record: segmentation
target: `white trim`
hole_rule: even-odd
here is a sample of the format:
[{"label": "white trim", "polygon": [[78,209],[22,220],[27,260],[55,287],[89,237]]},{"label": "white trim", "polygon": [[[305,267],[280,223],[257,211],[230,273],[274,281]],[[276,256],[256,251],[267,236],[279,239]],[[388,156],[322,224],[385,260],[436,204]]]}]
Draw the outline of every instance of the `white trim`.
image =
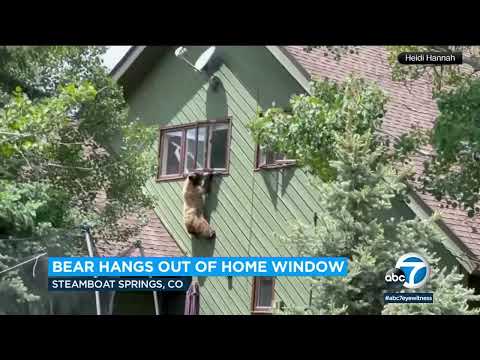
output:
[{"label": "white trim", "polygon": [[281,46],[265,46],[272,54],[299,84],[303,87],[306,92],[310,94],[310,85],[311,77],[309,73],[299,64],[290,56],[283,50]]},{"label": "white trim", "polygon": [[[477,269],[477,265],[473,260],[466,256],[465,251],[459,247],[459,246],[438,224],[434,224],[434,227],[441,236],[443,246],[449,251],[464,268],[469,274],[474,273]],[[413,212],[421,219],[428,219],[430,216],[423,208],[415,198],[410,195],[407,196],[410,201],[408,205]]]},{"label": "white trim", "polygon": [[110,296],[107,312],[108,315],[113,315],[114,305],[115,298],[116,294],[116,291],[113,291]]},{"label": "white trim", "polygon": [[133,62],[137,59],[147,46],[135,46],[128,50],[126,54],[119,60],[110,73],[114,81],[118,81],[125,73],[129,68]]}]

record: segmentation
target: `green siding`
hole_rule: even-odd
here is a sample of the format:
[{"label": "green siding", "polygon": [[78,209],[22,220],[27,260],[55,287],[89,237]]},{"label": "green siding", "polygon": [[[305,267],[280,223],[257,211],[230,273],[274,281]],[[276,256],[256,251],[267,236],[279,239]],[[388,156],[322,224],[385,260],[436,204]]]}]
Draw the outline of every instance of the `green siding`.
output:
[{"label": "green siding", "polygon": [[[274,102],[278,105],[286,105],[291,94],[303,92],[301,88],[264,47],[218,47],[223,63],[216,73],[222,85],[216,93],[209,89],[206,80],[173,55],[174,48],[160,59],[129,99],[132,117],[137,117],[148,123],[160,126],[189,123],[209,119],[232,116],[232,135],[230,153],[230,175],[215,179],[212,194],[208,201],[211,223],[217,233],[216,241],[192,239],[183,227],[182,181],[157,182],[153,179],[146,184],[146,189],[155,199],[155,210],[167,229],[189,256],[267,256],[294,255],[281,242],[278,236],[287,234],[294,219],[307,223],[312,222],[314,212],[322,213],[318,201],[320,194],[309,185],[307,177],[300,168],[292,168],[285,170],[253,171],[255,148],[246,126],[247,121],[254,116],[258,107],[266,108]],[[250,308],[252,279],[240,277],[230,279],[222,277],[201,278],[201,312],[205,314],[249,314]],[[309,298],[308,286],[303,279],[291,277],[281,277],[276,280],[276,300],[282,300],[288,305],[306,305]],[[193,61],[205,48],[190,46],[187,57]]]}]

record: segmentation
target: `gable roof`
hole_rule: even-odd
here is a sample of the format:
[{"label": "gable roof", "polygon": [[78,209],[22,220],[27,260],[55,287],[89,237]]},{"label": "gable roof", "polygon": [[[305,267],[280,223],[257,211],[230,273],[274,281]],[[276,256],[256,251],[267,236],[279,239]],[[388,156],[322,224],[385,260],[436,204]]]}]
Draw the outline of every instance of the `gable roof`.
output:
[{"label": "gable roof", "polygon": [[[387,60],[387,50],[383,47],[360,47],[358,54],[347,54],[337,61],[330,56],[326,57],[322,50],[316,49],[306,53],[303,46],[265,46],[269,51],[302,87],[309,93],[309,81],[313,79],[328,78],[334,80],[341,80],[353,73],[378,84],[389,96],[386,115],[383,126],[386,133],[397,136],[411,129],[411,125],[426,128],[432,128],[438,113],[436,102],[432,99],[431,84],[426,78],[407,83],[393,81],[390,67]],[[480,272],[480,221],[479,217],[469,218],[463,210],[450,208],[444,201],[437,201],[430,194],[412,193],[410,207],[419,217],[425,217],[436,211],[442,215],[442,219],[437,224],[440,231],[445,235],[447,242],[446,246],[468,272]],[[111,73],[114,79],[120,82],[126,89],[126,93],[130,92],[141,77],[145,75],[159,58],[170,46],[133,46],[114,68]],[[425,155],[418,155],[413,160],[417,174],[422,172]]]},{"label": "gable roof", "polygon": [[[101,239],[96,241],[95,246],[98,256],[102,256],[136,257],[140,256],[153,257],[168,257],[183,256],[182,252],[175,241],[167,231],[156,214],[151,210],[147,211],[148,223],[143,227],[138,235],[132,237],[125,242],[112,242],[108,243]],[[132,224],[138,221],[134,216],[129,216],[122,222]],[[140,244],[144,251],[144,255],[136,244]]]},{"label": "gable roof", "polygon": [[161,56],[165,53],[169,46],[131,46],[124,56],[121,58],[113,68],[110,73],[113,79],[123,86],[125,94],[127,95],[134,90],[136,85],[144,78]]},{"label": "gable roof", "polygon": [[[173,238],[168,232],[159,218],[153,210],[147,210],[146,213],[148,221],[141,229],[137,235],[131,237],[124,242],[117,241],[113,242],[107,242],[106,239],[99,238],[95,238],[95,249],[98,256],[139,257],[137,256],[158,257],[164,257],[183,256],[183,253]],[[125,226],[139,224],[140,219],[132,214],[120,220],[119,224]],[[98,207],[102,207],[107,199],[103,193],[98,193],[97,198]]]}]

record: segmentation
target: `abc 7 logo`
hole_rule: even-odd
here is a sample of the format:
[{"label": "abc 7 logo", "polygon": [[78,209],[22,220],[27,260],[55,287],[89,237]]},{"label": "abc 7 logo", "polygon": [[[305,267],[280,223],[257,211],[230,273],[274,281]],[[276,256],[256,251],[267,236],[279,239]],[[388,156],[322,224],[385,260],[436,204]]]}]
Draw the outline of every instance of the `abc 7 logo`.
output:
[{"label": "abc 7 logo", "polygon": [[426,282],[429,276],[430,270],[428,263],[421,255],[414,253],[409,253],[400,257],[395,268],[388,270],[385,276],[385,282],[388,288],[400,288],[402,287],[410,289],[414,289],[422,287]]}]

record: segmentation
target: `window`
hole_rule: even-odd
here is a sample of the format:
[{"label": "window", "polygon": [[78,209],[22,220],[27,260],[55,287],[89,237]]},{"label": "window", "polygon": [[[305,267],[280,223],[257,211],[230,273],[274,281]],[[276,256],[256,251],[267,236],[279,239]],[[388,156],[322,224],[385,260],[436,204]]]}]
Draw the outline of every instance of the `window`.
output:
[{"label": "window", "polygon": [[286,159],[288,158],[283,154],[263,149],[259,146],[257,146],[256,155],[256,162],[255,166],[256,170],[261,169],[278,168],[295,165],[295,160]]},{"label": "window", "polygon": [[187,173],[194,170],[208,171],[209,170],[228,174],[229,156],[230,126],[230,119],[212,121],[202,122],[181,126],[164,128],[160,131],[159,154],[159,169],[157,178],[160,180],[165,179],[176,179],[181,178]]},{"label": "window", "polygon": [[274,278],[270,277],[255,277],[253,283],[252,306],[252,314],[272,314],[273,310],[274,289],[275,283]]}]

